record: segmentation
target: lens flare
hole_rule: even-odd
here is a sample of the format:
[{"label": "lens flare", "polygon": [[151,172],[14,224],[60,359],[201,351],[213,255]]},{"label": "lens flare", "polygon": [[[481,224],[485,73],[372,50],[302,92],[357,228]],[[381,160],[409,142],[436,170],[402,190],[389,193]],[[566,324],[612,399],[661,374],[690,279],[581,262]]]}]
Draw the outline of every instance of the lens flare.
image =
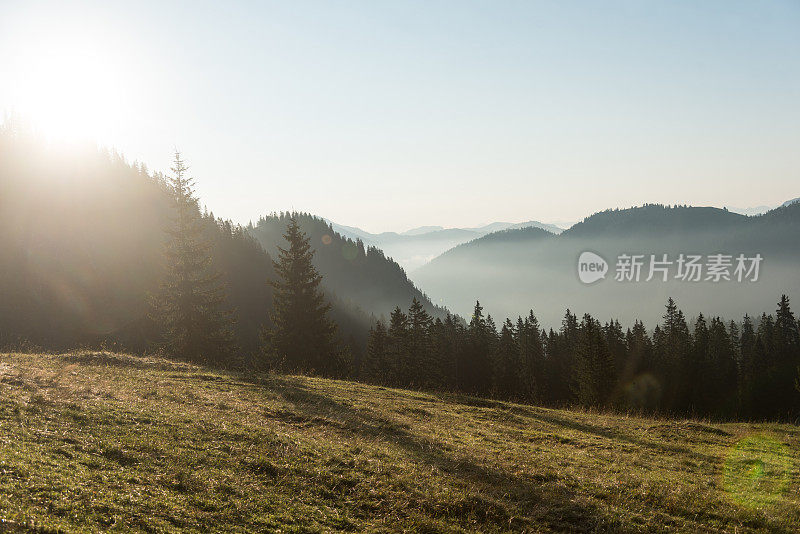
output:
[{"label": "lens flare", "polygon": [[782,499],[783,495],[789,484],[793,467],[791,457],[786,446],[770,436],[759,434],[749,436],[737,442],[729,451],[723,467],[723,487],[733,501],[742,506],[750,508],[760,508],[774,504]]},{"label": "lens flare", "polygon": [[623,387],[623,394],[628,405],[637,409],[652,410],[657,407],[662,395],[662,386],[659,380],[648,372],[635,377]]},{"label": "lens flare", "polygon": [[345,259],[352,262],[357,258],[358,254],[358,250],[356,245],[350,242],[346,242],[342,247],[342,254]]}]

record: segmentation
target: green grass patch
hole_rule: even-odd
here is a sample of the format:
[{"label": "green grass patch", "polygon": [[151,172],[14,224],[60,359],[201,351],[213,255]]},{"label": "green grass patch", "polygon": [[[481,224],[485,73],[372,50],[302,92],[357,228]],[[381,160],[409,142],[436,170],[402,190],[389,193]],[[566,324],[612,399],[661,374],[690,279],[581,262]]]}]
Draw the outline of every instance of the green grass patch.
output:
[{"label": "green grass patch", "polygon": [[795,531],[800,522],[800,428],[790,425],[658,420],[579,411],[555,410],[449,394],[421,393],[318,378],[228,373],[157,359],[105,353],[84,352],[64,355],[0,354],[0,531],[134,531],[433,532],[605,531],[610,532],[703,531]]}]

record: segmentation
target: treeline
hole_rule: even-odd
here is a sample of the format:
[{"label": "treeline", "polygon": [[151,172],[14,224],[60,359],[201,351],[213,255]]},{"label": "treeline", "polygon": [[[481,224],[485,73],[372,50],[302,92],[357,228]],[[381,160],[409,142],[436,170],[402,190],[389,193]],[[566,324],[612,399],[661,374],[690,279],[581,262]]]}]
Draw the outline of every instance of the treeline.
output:
[{"label": "treeline", "polygon": [[800,327],[784,294],[774,315],[764,313],[757,321],[746,315],[740,323],[700,316],[690,325],[672,299],[668,301],[662,322],[650,333],[639,320],[625,330],[618,321],[601,322],[587,314],[580,319],[567,309],[560,329],[543,330],[532,311],[527,317],[505,321],[499,328],[477,303],[468,325],[452,316],[435,320],[415,301],[406,313],[397,307],[387,323],[379,321],[371,328],[367,352],[358,376],[367,381],[390,386],[441,389],[552,406],[575,405],[678,416],[755,419],[788,419],[800,414],[800,395],[797,380],[800,362]]},{"label": "treeline", "polygon": [[[800,358],[797,322],[784,296],[775,314],[736,323],[700,317],[690,325],[671,299],[663,320],[651,334],[639,321],[625,331],[617,320],[602,324],[587,314],[580,319],[568,311],[559,330],[544,330],[533,314],[497,326],[478,304],[468,323],[433,305],[407,278],[401,268],[376,249],[342,238],[324,221],[306,214],[283,214],[262,218],[256,226],[240,227],[201,210],[185,166],[178,156],[170,177],[125,162],[120,156],[96,151],[57,156],[5,123],[0,135],[0,348],[39,348],[64,351],[79,346],[104,346],[138,353],[159,349],[168,355],[221,366],[270,367],[288,371],[354,378],[395,386],[451,390],[549,405],[575,404],[677,415],[770,419],[800,413],[795,385]],[[367,313],[381,314],[389,301],[410,306],[407,313],[396,307],[387,322],[374,322]]]}]

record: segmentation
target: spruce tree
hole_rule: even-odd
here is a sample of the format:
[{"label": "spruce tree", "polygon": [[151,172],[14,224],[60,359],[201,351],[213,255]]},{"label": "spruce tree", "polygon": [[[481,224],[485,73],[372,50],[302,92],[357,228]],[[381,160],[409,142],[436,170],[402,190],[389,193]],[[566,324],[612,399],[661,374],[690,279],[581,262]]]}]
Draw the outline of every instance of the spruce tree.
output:
[{"label": "spruce tree", "polygon": [[376,321],[375,325],[370,328],[367,346],[367,352],[365,361],[362,367],[362,378],[369,382],[378,383],[385,383],[387,336],[386,328],[382,321]]},{"label": "spruce tree", "polygon": [[656,355],[654,365],[657,378],[663,386],[663,405],[666,410],[673,413],[686,413],[696,375],[695,363],[691,356],[691,340],[687,324],[684,316],[672,298],[669,297],[663,325],[654,334],[653,339]]},{"label": "spruce tree", "polygon": [[520,358],[519,337],[510,320],[506,319],[501,329],[498,341],[494,364],[494,375],[495,379],[494,390],[497,395],[504,398],[519,399],[522,391],[521,380],[522,363]]},{"label": "spruce tree", "polygon": [[461,358],[465,339],[464,327],[458,320],[448,313],[440,331],[440,335],[435,338],[436,349],[440,354],[440,363],[442,371],[442,384],[449,389],[457,389],[459,384],[460,369],[463,364],[463,358]]},{"label": "spruce tree", "polygon": [[387,337],[387,363],[385,371],[388,383],[395,385],[405,385],[403,382],[404,377],[403,372],[406,367],[406,361],[408,356],[409,344],[408,316],[397,306],[391,313]]},{"label": "spruce tree", "polygon": [[529,401],[541,400],[546,392],[546,381],[544,375],[544,350],[539,322],[531,309],[528,316],[523,320],[519,318],[517,324],[517,334],[520,346],[521,368],[521,380],[522,396]]},{"label": "spruce tree", "polygon": [[608,347],[601,324],[586,313],[579,328],[579,339],[571,373],[572,379],[571,386],[575,401],[584,406],[604,406],[610,398],[614,382],[613,359]]},{"label": "spruce tree", "polygon": [[273,310],[271,314],[272,329],[264,332],[264,354],[273,364],[292,371],[329,374],[338,371],[340,364],[335,338],[337,327],[327,316],[331,306],[320,289],[322,277],[312,263],[314,252],[306,235],[300,228],[295,215],[290,218],[284,237],[288,244],[288,248],[278,247],[278,260],[272,262],[278,278],[273,283]]},{"label": "spruce tree", "polygon": [[166,272],[157,295],[152,298],[153,312],[150,316],[162,326],[165,348],[170,354],[199,362],[225,363],[233,351],[232,313],[224,307],[226,300],[225,288],[220,281],[220,274],[212,269],[211,247],[203,235],[203,227],[197,199],[194,195],[194,179],[187,175],[188,168],[177,151],[172,169],[173,174],[167,181],[171,196],[173,216],[167,229],[168,238],[165,248]]},{"label": "spruce tree", "polygon": [[702,313],[700,313],[695,323],[692,339],[691,360],[690,372],[686,375],[687,385],[686,391],[689,401],[689,413],[706,413],[706,407],[710,405],[712,394],[712,384],[715,378],[714,362],[709,359],[709,335],[708,326]]},{"label": "spruce tree", "polygon": [[528,333],[529,330],[521,316],[518,316],[514,330],[519,352],[519,393],[521,398],[531,403],[535,399],[536,375],[535,363],[532,357],[531,350],[529,346],[530,341]]},{"label": "spruce tree", "polygon": [[[622,386],[623,397],[628,407],[648,411],[656,411],[661,397],[662,387],[653,377],[654,364],[653,359],[653,344],[647,333],[646,329],[641,321],[636,320],[633,327],[626,335],[626,348],[629,356],[624,369],[618,371],[618,381]],[[658,333],[660,337],[660,328],[656,327]]]},{"label": "spruce tree", "polygon": [[787,353],[796,348],[800,345],[800,332],[798,332],[798,325],[790,308],[789,299],[784,293],[779,302],[776,312],[775,329],[776,345],[780,353]]},{"label": "spruce tree", "polygon": [[774,363],[775,367],[773,387],[775,388],[776,400],[775,411],[779,414],[791,415],[796,411],[800,411],[800,403],[795,391],[793,378],[795,370],[800,362],[800,333],[797,322],[789,305],[789,299],[786,295],[782,295],[777,307],[773,334],[774,338]]},{"label": "spruce tree", "polygon": [[427,381],[427,386],[440,389],[445,388],[447,381],[447,374],[449,369],[448,362],[449,351],[448,335],[445,324],[440,318],[436,318],[431,325],[430,332],[429,358],[426,364],[425,376]]},{"label": "spruce tree", "polygon": [[428,382],[427,375],[428,370],[427,364],[430,360],[430,331],[433,321],[431,317],[425,310],[422,304],[415,297],[409,309],[408,315],[409,337],[409,346],[405,381],[409,384],[419,387],[424,385]]},{"label": "spruce tree", "polygon": [[491,354],[496,333],[488,317],[484,319],[483,308],[477,301],[466,333],[467,339],[463,357],[463,363],[460,367],[461,374],[460,381],[461,386],[465,391],[479,395],[488,393],[492,384],[492,375]]},{"label": "spruce tree", "polygon": [[571,376],[573,371],[578,347],[580,330],[577,316],[567,309],[558,334],[552,331],[548,345],[549,358],[548,375],[549,389],[553,403],[565,403],[570,402],[574,399]]},{"label": "spruce tree", "polygon": [[736,360],[733,343],[727,330],[721,319],[717,317],[712,319],[709,327],[708,350],[707,361],[712,371],[707,374],[708,402],[705,408],[706,414],[723,417],[730,417],[735,413],[736,403]]},{"label": "spruce tree", "polygon": [[747,315],[745,315],[742,322],[740,344],[740,360],[738,385],[739,389],[741,412],[745,417],[751,417],[755,400],[754,396],[754,387],[756,383],[756,377],[758,370],[755,359],[756,355],[756,336],[754,326],[751,318]]},{"label": "spruce tree", "polygon": [[[612,320],[604,325],[603,330],[607,346],[610,353],[613,364],[613,370],[614,378],[609,386],[611,391],[618,396],[619,390],[617,382],[618,374],[625,369],[629,358],[625,341],[625,335],[619,320]],[[618,399],[608,399],[611,401]]]}]

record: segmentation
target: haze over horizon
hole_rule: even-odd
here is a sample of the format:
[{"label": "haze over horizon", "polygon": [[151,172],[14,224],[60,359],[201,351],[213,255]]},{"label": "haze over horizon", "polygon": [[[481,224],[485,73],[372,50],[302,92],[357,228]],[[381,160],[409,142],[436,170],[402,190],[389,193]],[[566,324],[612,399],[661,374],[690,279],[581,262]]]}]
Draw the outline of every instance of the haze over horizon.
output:
[{"label": "haze over horizon", "polygon": [[576,221],[603,209],[653,203],[748,207],[780,204],[797,196],[800,134],[800,4],[789,1],[753,5],[745,2],[674,3],[656,6],[629,2],[581,6],[547,2],[434,4],[413,2],[398,5],[258,2],[233,2],[224,13],[208,4],[143,2],[136,5],[6,1],[0,7],[0,113],[21,113],[54,139],[72,142],[81,138],[109,146],[155,170],[167,171],[174,147],[180,148],[196,176],[201,201],[218,215],[244,224],[272,211],[297,209],[372,232],[402,231],[421,226],[476,227],[494,221]]}]

